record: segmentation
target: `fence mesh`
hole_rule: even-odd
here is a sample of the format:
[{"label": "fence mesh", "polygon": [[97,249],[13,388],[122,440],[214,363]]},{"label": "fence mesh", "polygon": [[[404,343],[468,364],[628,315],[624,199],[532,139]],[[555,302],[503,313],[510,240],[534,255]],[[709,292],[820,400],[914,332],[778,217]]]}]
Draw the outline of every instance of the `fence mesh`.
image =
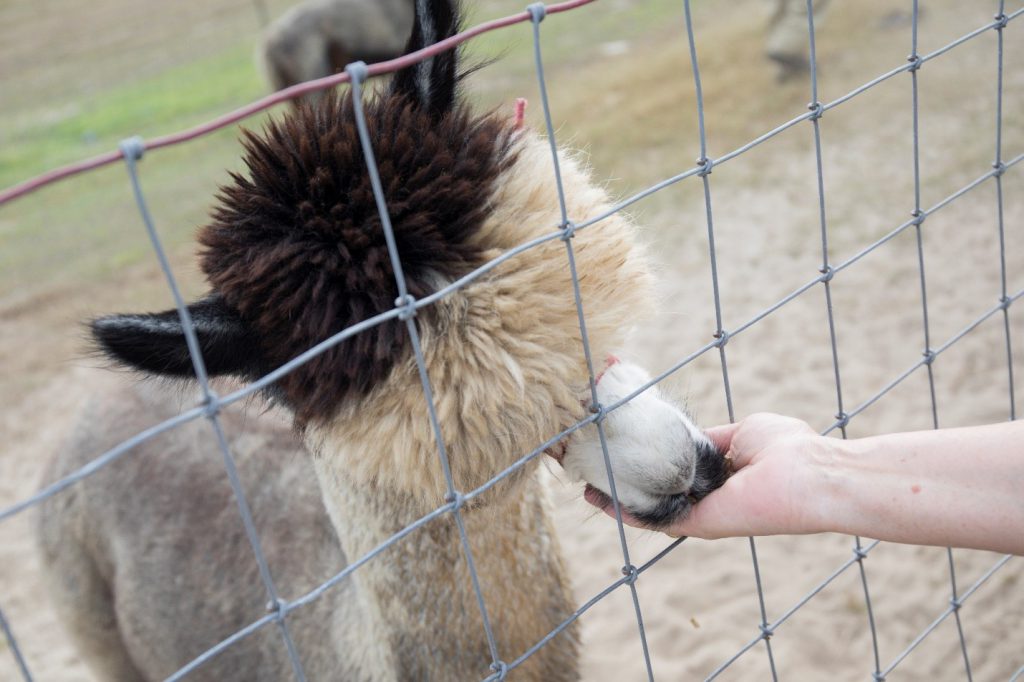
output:
[{"label": "fence mesh", "polygon": [[[215,645],[167,679],[182,680],[220,653],[266,626],[276,626],[296,679],[305,680],[301,659],[289,633],[288,615],[314,601],[380,553],[431,521],[448,513],[454,518],[479,608],[491,660],[490,670],[481,673],[485,680],[501,680],[600,601],[625,585],[630,592],[648,680],[655,679],[636,582],[653,565],[678,548],[686,538],[677,539],[641,566],[631,562],[602,424],[604,416],[706,354],[717,352],[729,419],[735,419],[727,343],[796,299],[818,288],[823,292],[835,386],[835,421],[821,432],[846,438],[848,423],[923,368],[929,385],[932,427],[940,428],[933,366],[936,359],[988,319],[1001,315],[1005,346],[1009,419],[1016,419],[1010,310],[1024,291],[1008,291],[1002,178],[1024,159],[1024,153],[1005,159],[1002,148],[1004,36],[1024,13],[1024,8],[1007,14],[1004,0],[993,20],[924,55],[918,49],[919,4],[913,0],[908,61],[829,102],[819,100],[813,0],[805,0],[809,46],[809,110],[720,157],[709,157],[700,64],[690,0],[682,2],[682,21],[689,50],[698,121],[699,153],[695,166],[637,193],[597,216],[569,216],[562,188],[556,138],[546,85],[540,33],[545,15],[586,5],[593,0],[577,0],[552,5],[531,4],[524,13],[483,24],[415,54],[376,65],[351,64],[343,74],[290,88],[197,128],[148,142],[135,138],[124,141],[116,152],[47,173],[0,193],[0,205],[58,180],[123,159],[136,203],[185,329],[190,354],[203,403],[140,433],[99,456],[75,473],[0,511],[0,522],[11,518],[129,454],[136,445],[189,421],[206,418],[212,427],[268,602],[267,614]],[[344,82],[351,83],[359,135],[400,295],[394,308],[342,331],[247,386],[221,397],[211,389],[193,325],[146,203],[137,167],[145,151],[191,140],[266,109],[277,102]],[[289,600],[275,587],[219,416],[220,409],[254,394],[317,355],[355,335],[391,319],[404,322],[410,339],[448,491],[446,503],[408,526],[310,592]],[[532,23],[535,66],[562,220],[546,235],[519,246],[429,296],[417,299],[408,293],[363,114],[363,85],[370,76],[393,71],[486,32],[527,21]],[[459,491],[453,481],[415,320],[416,312],[480,277],[502,262],[555,239],[564,242],[595,410],[589,417],[547,440],[476,490]],[[464,505],[502,481],[571,433],[592,424],[598,429],[613,499],[623,565],[622,576],[586,601],[565,621],[513,660],[502,658],[516,653],[498,650],[461,513]],[[575,234],[654,193],[693,176],[702,184],[715,321],[714,340],[696,349],[631,394],[610,405],[599,405],[573,246]],[[713,170],[787,130],[808,122],[813,132],[821,253],[819,274],[732,329],[725,328],[719,285],[712,192]],[[820,127],[822,116],[872,88],[905,72],[910,82],[913,152],[913,212],[910,218],[840,263],[831,262]],[[833,279],[902,233],[914,230],[921,306],[922,357],[861,403],[849,408],[844,398],[832,294]],[[998,37],[994,158],[991,169],[929,207],[921,203],[918,76],[929,61],[993,30]],[[971,322],[945,340],[934,340],[929,322],[925,220],[985,183],[995,185],[999,236],[1000,297]],[[851,556],[774,620],[768,618],[755,539],[748,539],[760,620],[752,625],[752,637],[706,676],[713,680],[762,642],[772,679],[778,679],[771,638],[784,623],[846,571],[857,565],[873,651],[872,678],[884,681],[947,617],[954,616],[966,679],[973,679],[961,606],[1013,557],[1004,555],[966,589],[958,589],[953,550],[948,550],[950,604],[888,663],[880,654],[866,560],[880,542],[853,537]],[[12,625],[0,609],[0,625],[23,679],[33,680]],[[1023,666],[1010,679],[1024,677]]]}]

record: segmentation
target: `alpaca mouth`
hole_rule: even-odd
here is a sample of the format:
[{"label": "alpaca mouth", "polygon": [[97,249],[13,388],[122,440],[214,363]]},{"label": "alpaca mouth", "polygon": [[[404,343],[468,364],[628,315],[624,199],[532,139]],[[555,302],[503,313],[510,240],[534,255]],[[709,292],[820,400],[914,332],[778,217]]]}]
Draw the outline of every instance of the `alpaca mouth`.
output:
[{"label": "alpaca mouth", "polygon": [[545,451],[545,453],[557,462],[564,467],[563,461],[567,451],[567,442],[563,440]]},{"label": "alpaca mouth", "polygon": [[[694,496],[688,493],[678,493],[676,494],[659,496],[657,503],[651,507],[643,509],[633,508],[620,502],[621,510],[642,526],[655,530],[663,528],[678,520],[684,519],[694,504],[698,501]],[[588,483],[584,490],[584,500],[605,512],[613,508],[614,502],[612,497]]]}]

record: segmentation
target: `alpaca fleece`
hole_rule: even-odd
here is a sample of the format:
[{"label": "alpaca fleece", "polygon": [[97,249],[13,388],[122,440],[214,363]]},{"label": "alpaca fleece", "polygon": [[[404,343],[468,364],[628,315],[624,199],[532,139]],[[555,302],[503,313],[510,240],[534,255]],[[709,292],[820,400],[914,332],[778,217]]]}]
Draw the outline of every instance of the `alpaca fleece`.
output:
[{"label": "alpaca fleece", "polygon": [[[253,331],[264,368],[276,367],[341,330],[394,307],[399,292],[356,129],[351,97],[330,96],[315,105],[302,105],[294,116],[269,124],[261,137],[247,131],[244,141],[247,176],[232,173],[232,183],[221,188],[211,223],[200,231],[201,266],[212,286]],[[495,177],[514,162],[510,123],[493,116],[474,117],[461,105],[444,114],[430,113],[407,98],[374,98],[366,104],[367,123],[409,294],[422,298],[481,264],[485,246],[470,240],[489,212]],[[345,399],[365,394],[411,351],[403,323],[394,319],[344,341],[282,379],[277,389],[302,421],[327,416]],[[424,311],[419,324],[430,324],[431,313]]]}]

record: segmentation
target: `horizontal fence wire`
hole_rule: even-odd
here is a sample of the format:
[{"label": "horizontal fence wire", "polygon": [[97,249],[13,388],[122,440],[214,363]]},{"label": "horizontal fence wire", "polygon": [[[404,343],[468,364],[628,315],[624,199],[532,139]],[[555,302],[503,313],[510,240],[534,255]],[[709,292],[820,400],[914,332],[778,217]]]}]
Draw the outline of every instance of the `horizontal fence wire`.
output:
[{"label": "horizontal fence wire", "polygon": [[[938,357],[989,319],[1001,313],[1005,331],[1011,420],[1016,418],[1009,311],[1024,291],[1007,292],[1002,177],[1024,159],[1024,154],[1002,159],[1003,33],[1013,20],[1024,14],[1024,8],[1007,15],[1003,1],[994,20],[923,56],[917,53],[918,2],[913,2],[911,55],[907,62],[828,103],[818,102],[813,1],[806,0],[810,48],[810,109],[718,158],[708,157],[698,54],[689,0],[684,0],[683,11],[696,98],[700,150],[696,166],[661,181],[598,214],[572,217],[567,214],[541,52],[540,25],[546,15],[574,9],[594,0],[576,0],[549,5],[535,3],[521,13],[479,25],[418,52],[375,65],[353,64],[340,74],[288,88],[200,126],[145,142],[137,138],[126,140],[117,151],[54,170],[0,192],[1,205],[60,180],[121,160],[126,164],[137,205],[178,308],[201,393],[201,404],[142,432],[97,457],[87,465],[25,499],[0,510],[0,522],[25,511],[118,460],[140,444],[194,419],[205,417],[211,424],[268,600],[268,613],[211,647],[167,679],[182,680],[227,649],[273,622],[278,627],[295,679],[305,680],[300,655],[288,631],[287,616],[316,600],[387,549],[432,522],[449,514],[455,519],[492,663],[486,681],[502,680],[604,598],[626,584],[631,592],[647,678],[654,678],[636,583],[645,571],[681,545],[685,538],[677,539],[639,567],[631,563],[602,422],[605,416],[711,351],[718,350],[729,419],[734,419],[726,349],[727,342],[821,284],[826,307],[836,392],[836,419],[821,431],[824,436],[838,429],[845,438],[847,424],[923,367],[928,374],[934,427],[938,427],[933,368]],[[193,326],[145,202],[136,166],[145,151],[190,141],[298,96],[348,82],[353,90],[358,130],[400,295],[393,309],[340,331],[254,382],[221,397],[210,388]],[[218,415],[222,408],[252,395],[350,337],[394,319],[406,322],[448,493],[447,502],[413,522],[309,592],[290,600],[277,593]],[[405,289],[405,280],[362,111],[361,87],[365,79],[419,62],[481,34],[524,22],[532,22],[536,70],[562,220],[547,234],[517,246],[430,295],[416,300]],[[592,415],[554,435],[473,491],[458,491],[454,485],[414,317],[417,311],[468,285],[503,263],[557,239],[564,242],[595,411]],[[598,430],[614,506],[623,559],[623,576],[600,591],[524,652],[499,652],[460,511],[465,503],[483,494],[572,433],[593,423]],[[713,339],[626,396],[608,405],[598,405],[594,367],[587,339],[585,301],[581,298],[572,242],[574,235],[656,192],[692,176],[702,179],[716,326]],[[710,178],[713,168],[736,158],[806,120],[813,127],[822,258],[819,274],[731,330],[724,327],[719,287]],[[905,71],[911,76],[914,153],[914,216],[837,265],[830,264],[819,122],[823,114]],[[834,278],[912,227],[916,232],[924,337],[923,357],[848,412],[844,408],[831,289]],[[993,29],[998,35],[995,160],[991,169],[927,209],[920,205],[917,74],[925,63]],[[929,328],[923,240],[925,219],[991,179],[996,186],[1000,251],[1001,292],[998,299],[942,344],[933,347]],[[770,638],[792,616],[856,563],[859,569],[873,645],[875,680],[883,680],[951,614],[956,621],[966,674],[972,676],[960,611],[964,603],[1012,557],[1003,556],[962,594],[957,594],[952,552],[948,554],[952,594],[948,606],[882,670],[864,561],[879,542],[864,544],[856,537],[851,556],[775,619],[769,621],[754,540],[749,539],[760,615],[755,636],[707,676],[713,680],[763,640],[770,674],[777,679]],[[33,679],[9,622],[0,610],[0,625],[24,680]],[[1010,679],[1024,677],[1024,665]],[[502,653],[516,657],[504,662]]]}]

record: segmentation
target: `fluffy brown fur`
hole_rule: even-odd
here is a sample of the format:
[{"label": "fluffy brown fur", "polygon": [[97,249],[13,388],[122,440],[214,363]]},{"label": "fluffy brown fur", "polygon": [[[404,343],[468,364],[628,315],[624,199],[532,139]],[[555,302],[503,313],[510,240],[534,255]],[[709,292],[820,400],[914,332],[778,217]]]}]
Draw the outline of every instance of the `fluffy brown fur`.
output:
[{"label": "fluffy brown fur", "polygon": [[[367,167],[356,131],[351,98],[331,96],[312,106],[302,105],[295,115],[269,125],[262,135],[245,134],[247,176],[232,174],[233,183],[222,188],[212,222],[200,232],[201,266],[210,283],[254,332],[265,367],[272,369],[341,330],[394,307],[398,291],[368,173],[351,171]],[[366,104],[368,128],[409,293],[421,298],[483,263],[483,246],[471,240],[488,214],[498,174],[513,163],[510,122],[493,116],[475,117],[462,105],[434,120],[430,113],[403,97],[377,98]],[[397,320],[379,325],[338,345],[282,379],[277,388],[302,421],[330,415],[343,401],[364,395],[410,353],[406,326]]]}]

